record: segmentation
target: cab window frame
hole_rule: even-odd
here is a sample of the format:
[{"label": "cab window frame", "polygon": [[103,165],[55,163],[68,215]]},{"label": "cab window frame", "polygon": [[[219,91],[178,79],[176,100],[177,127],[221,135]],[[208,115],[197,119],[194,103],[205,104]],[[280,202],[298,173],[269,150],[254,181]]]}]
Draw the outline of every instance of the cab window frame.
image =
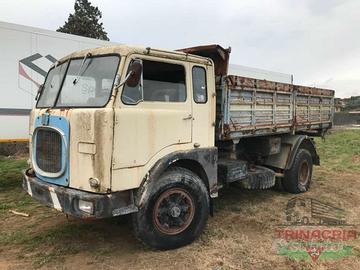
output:
[{"label": "cab window frame", "polygon": [[[206,68],[202,66],[198,65],[193,65],[191,70],[192,82],[192,87],[193,101],[197,104],[206,104],[208,101],[208,88],[207,75]],[[200,101],[196,98],[196,94],[195,90],[196,90],[194,83],[194,70],[195,68],[202,69],[204,72],[205,91],[205,99],[204,101]]]},{"label": "cab window frame", "polygon": [[[66,109],[75,108],[91,108],[89,109],[96,108],[103,108],[108,107],[115,87],[115,83],[116,77],[118,74],[119,70],[123,57],[118,53],[107,53],[103,54],[99,54],[93,55],[87,58],[98,58],[110,56],[114,56],[118,58],[118,62],[116,66],[115,76],[114,77],[109,96],[105,104],[101,106],[91,106],[87,105],[75,106],[68,105],[62,106],[57,106],[58,98],[60,97],[65,78],[72,60],[77,60],[85,58],[82,56],[70,57],[61,62],[57,62],[57,66],[61,65],[66,63],[66,69],[61,81],[60,86],[60,88],[57,93],[54,103],[51,107],[56,108]],[[36,108],[51,108],[47,106],[39,106],[39,101],[43,92],[38,98],[35,105]],[[53,64],[48,71],[44,79],[44,85],[48,77],[50,71],[57,67]]]},{"label": "cab window frame", "polygon": [[150,100],[144,100],[144,80],[145,82],[144,75],[144,69],[141,74],[141,79],[137,87],[142,87],[142,99],[137,100],[137,102],[131,103],[124,101],[123,97],[126,87],[126,82],[122,88],[120,98],[121,103],[128,106],[136,106],[143,103],[148,104],[154,103],[161,104],[184,104],[188,102],[188,84],[187,86],[188,80],[188,75],[187,66],[183,62],[179,60],[171,61],[166,61],[169,59],[163,58],[154,58],[150,56],[148,57],[141,55],[135,55],[131,57],[127,65],[126,69],[125,78],[128,73],[131,63],[135,60],[140,60],[143,64],[145,60],[146,61],[151,62],[156,62],[162,64],[181,66],[183,70],[184,74],[184,99],[180,101],[172,101]]}]

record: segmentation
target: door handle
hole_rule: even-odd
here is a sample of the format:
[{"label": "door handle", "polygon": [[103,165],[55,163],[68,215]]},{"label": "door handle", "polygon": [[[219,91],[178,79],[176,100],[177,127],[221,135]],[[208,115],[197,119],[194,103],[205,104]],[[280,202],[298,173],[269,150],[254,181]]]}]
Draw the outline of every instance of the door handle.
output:
[{"label": "door handle", "polygon": [[193,118],[192,115],[193,114],[189,114],[188,116],[183,118],[183,120],[191,120]]}]

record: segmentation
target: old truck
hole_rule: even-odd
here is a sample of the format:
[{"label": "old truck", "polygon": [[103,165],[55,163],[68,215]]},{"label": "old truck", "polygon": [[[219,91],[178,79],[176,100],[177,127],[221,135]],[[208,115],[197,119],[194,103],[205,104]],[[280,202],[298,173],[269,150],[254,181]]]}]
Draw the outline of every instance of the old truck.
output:
[{"label": "old truck", "polygon": [[217,45],[207,45],[171,51],[122,45],[75,52],[61,59],[50,68],[43,85],[39,89],[36,105],[30,115],[30,154],[29,167],[24,173],[23,188],[34,198],[47,205],[70,215],[86,219],[96,219],[131,214],[135,235],[149,246],[160,249],[176,248],[192,242],[202,231],[213,208],[212,203],[221,187],[235,183],[246,189],[265,189],[281,185],[284,190],[293,193],[305,192],[309,189],[313,165],[321,164],[312,136],[323,136],[332,125],[334,91],[243,77],[227,74],[230,50]]}]

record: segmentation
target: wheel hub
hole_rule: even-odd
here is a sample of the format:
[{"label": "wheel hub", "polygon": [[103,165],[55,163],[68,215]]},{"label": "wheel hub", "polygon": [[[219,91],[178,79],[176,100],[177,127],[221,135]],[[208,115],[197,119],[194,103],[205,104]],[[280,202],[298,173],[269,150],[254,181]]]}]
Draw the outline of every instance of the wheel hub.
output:
[{"label": "wheel hub", "polygon": [[170,211],[171,216],[174,217],[179,217],[181,212],[180,208],[177,206],[173,206]]},{"label": "wheel hub", "polygon": [[299,181],[302,185],[306,185],[307,181],[308,182],[310,174],[310,170],[308,162],[305,160],[304,160],[301,165],[299,169]]},{"label": "wheel hub", "polygon": [[172,188],[160,194],[154,205],[153,214],[153,222],[156,228],[163,233],[166,234],[172,235],[180,233],[186,229],[190,225],[192,221],[194,216],[195,208],[194,203],[191,197],[185,189],[179,188]]}]

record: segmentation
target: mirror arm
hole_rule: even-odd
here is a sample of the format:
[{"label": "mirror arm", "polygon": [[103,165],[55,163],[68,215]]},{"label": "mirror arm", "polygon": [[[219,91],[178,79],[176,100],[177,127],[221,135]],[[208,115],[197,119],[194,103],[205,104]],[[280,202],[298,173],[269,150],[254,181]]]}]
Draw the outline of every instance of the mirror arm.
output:
[{"label": "mirror arm", "polygon": [[117,89],[122,86],[127,82],[131,75],[132,75],[133,71],[132,71],[130,72],[129,72],[123,81],[119,83],[120,84],[116,86],[116,90]]}]

